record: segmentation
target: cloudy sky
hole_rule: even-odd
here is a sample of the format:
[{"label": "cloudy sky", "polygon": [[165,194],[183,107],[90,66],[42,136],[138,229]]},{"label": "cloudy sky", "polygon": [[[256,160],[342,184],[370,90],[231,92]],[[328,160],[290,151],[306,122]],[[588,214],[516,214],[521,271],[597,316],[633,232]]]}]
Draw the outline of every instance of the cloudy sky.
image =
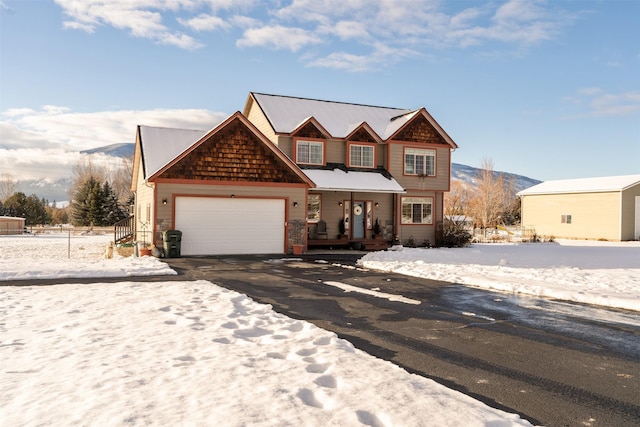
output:
[{"label": "cloudy sky", "polygon": [[543,180],[640,173],[640,2],[633,0],[552,1],[530,0],[459,1],[411,0],[0,0],[0,171],[21,179],[69,177],[79,150],[123,142],[133,142],[137,124],[207,130],[232,113],[242,110],[249,91],[403,108],[425,107],[459,145],[452,161],[478,167],[483,158],[492,158],[495,168]]}]

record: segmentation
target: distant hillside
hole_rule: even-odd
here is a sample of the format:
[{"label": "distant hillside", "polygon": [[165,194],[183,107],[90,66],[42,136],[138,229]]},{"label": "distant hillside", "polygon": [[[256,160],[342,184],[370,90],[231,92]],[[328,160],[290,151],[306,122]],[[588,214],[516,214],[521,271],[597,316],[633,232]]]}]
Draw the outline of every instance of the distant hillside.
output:
[{"label": "distant hillside", "polygon": [[17,185],[17,191],[23,192],[27,196],[34,194],[41,199],[43,198],[47,200],[51,203],[54,201],[59,202],[69,200],[68,192],[72,184],[72,178],[64,178],[58,180],[52,181],[48,179],[32,180],[18,180]]},{"label": "distant hillside", "polygon": [[133,155],[135,147],[135,143],[119,143],[117,144],[113,144],[106,146],[99,147],[92,149],[81,151],[81,153],[86,154],[92,154],[101,153],[115,157],[129,157]]},{"label": "distant hillside", "polygon": [[[475,185],[475,180],[481,169],[457,163],[452,163],[451,175],[453,180],[459,180],[469,185]],[[494,175],[503,174],[507,180],[511,179],[515,179],[515,190],[518,192],[538,184],[542,182],[542,181],[516,174],[506,172],[494,171]]]},{"label": "distant hillside", "polygon": [[[19,180],[19,191],[23,192],[27,195],[36,194],[39,198],[44,198],[50,201],[60,201],[69,200],[68,192],[72,183],[71,177],[54,181],[44,179],[38,180]],[[133,155],[135,147],[135,143],[119,143],[87,150],[81,151],[81,153],[92,154],[100,153],[115,157],[129,157]],[[475,184],[475,179],[481,169],[461,164],[452,163],[452,179],[461,181],[471,186]],[[520,191],[542,182],[538,180],[524,176],[506,172],[494,172],[503,174],[509,179],[515,179],[516,191]]]}]

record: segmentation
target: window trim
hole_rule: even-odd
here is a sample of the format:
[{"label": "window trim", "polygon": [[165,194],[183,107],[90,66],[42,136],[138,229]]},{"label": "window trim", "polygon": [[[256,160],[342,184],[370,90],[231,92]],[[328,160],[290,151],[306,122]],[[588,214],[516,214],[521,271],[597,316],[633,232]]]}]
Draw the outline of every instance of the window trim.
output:
[{"label": "window trim", "polygon": [[[293,143],[293,158],[296,164],[322,166],[326,166],[326,142],[324,139],[312,138],[306,138],[300,137],[298,138],[294,138]],[[322,158],[320,163],[308,162],[302,162],[298,160],[298,143],[320,144],[321,148]]]},{"label": "window trim", "polygon": [[[419,196],[402,196],[400,204],[400,219],[401,225],[433,225],[434,215],[434,198],[430,196],[425,197]],[[415,204],[426,205],[426,204],[430,205],[429,222],[413,222],[413,205],[417,205]],[[405,204],[410,204],[412,207],[412,221],[410,222],[405,221],[405,218],[403,214]],[[411,201],[406,201],[409,199],[414,199]],[[418,200],[422,200],[424,202],[418,202]]]},{"label": "window trim", "polygon": [[[315,223],[319,222],[322,218],[322,194],[320,193],[309,193],[307,197],[307,218],[306,218],[308,223]],[[311,196],[317,196],[318,198],[318,212],[317,219],[311,219],[309,215],[310,209],[309,209],[311,201]]]},{"label": "window trim", "polygon": [[[403,169],[403,175],[407,176],[411,176],[426,177],[432,178],[437,176],[437,149],[433,148],[429,148],[412,146],[404,146],[403,149],[402,161]],[[433,174],[429,174],[407,173],[407,166],[406,157],[409,150],[429,152],[432,152],[434,156],[420,155],[422,157],[433,157]],[[426,168],[426,161],[425,166]]]},{"label": "window trim", "polygon": [[[377,144],[372,143],[352,142],[347,142],[347,163],[348,167],[354,167],[370,169],[375,169],[377,166]],[[355,146],[360,147],[371,147],[373,151],[372,158],[372,166],[364,165],[357,165],[352,163],[351,158],[351,148]]]}]

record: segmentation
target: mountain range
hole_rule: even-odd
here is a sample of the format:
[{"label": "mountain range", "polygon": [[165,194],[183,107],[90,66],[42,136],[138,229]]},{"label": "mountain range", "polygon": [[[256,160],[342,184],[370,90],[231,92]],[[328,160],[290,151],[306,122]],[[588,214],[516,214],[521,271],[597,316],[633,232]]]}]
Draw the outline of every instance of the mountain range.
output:
[{"label": "mountain range", "polygon": [[[71,177],[52,181],[47,179],[33,180],[20,180],[18,183],[18,191],[21,191],[27,195],[35,194],[40,198],[45,198],[50,202],[57,201],[57,202],[69,200],[68,192],[72,184],[72,179]],[[100,153],[114,157],[128,157],[133,155],[135,145],[132,143],[118,143],[87,150],[81,151],[84,154],[93,154]],[[481,169],[457,163],[452,163],[451,174],[453,180],[458,180],[470,186],[475,185],[475,180]],[[496,174],[501,173],[508,180],[514,180],[515,184],[515,190],[520,191],[542,182],[543,181],[512,173],[495,171]]]}]

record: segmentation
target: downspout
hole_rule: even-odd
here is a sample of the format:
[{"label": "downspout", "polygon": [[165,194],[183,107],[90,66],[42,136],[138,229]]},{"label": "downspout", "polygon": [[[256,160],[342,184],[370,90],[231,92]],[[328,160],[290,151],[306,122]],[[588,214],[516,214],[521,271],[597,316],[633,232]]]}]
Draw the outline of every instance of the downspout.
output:
[{"label": "downspout", "polygon": [[400,234],[398,214],[398,194],[394,192],[393,197],[393,215],[392,213],[393,219],[392,217],[394,228],[394,232],[393,241],[397,243],[398,242],[400,242]]}]

